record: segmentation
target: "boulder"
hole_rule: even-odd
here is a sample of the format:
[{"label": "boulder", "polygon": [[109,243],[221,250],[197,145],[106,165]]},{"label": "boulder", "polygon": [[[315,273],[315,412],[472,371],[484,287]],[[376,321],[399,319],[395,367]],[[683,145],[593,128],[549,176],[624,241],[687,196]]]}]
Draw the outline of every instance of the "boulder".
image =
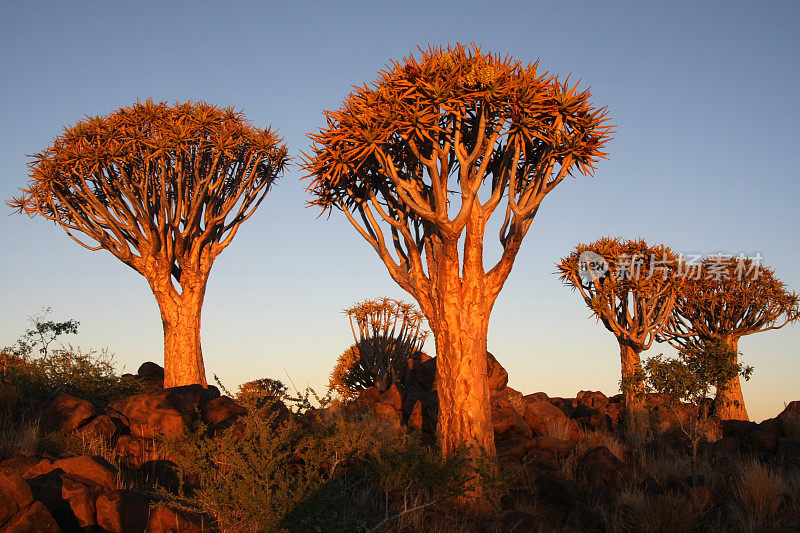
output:
[{"label": "boulder", "polygon": [[510,438],[531,438],[533,434],[521,415],[516,411],[509,401],[502,397],[495,397],[491,403],[491,414],[495,437],[495,441]]},{"label": "boulder", "polygon": [[569,454],[573,448],[573,443],[569,441],[547,436],[540,436],[531,440],[528,455],[529,458],[547,462],[556,465],[560,464]]},{"label": "boulder", "polygon": [[746,437],[751,432],[755,430],[758,426],[756,423],[742,420],[722,420],[722,429],[723,437]]},{"label": "boulder", "polygon": [[575,409],[572,414],[571,418],[575,420],[581,428],[588,430],[599,431],[611,431],[611,421],[610,417],[599,410],[588,406],[584,404],[580,404]]},{"label": "boulder", "polygon": [[195,514],[171,509],[164,507],[158,507],[152,510],[147,524],[146,533],[199,533],[210,528],[204,523],[203,517]]},{"label": "boulder", "polygon": [[365,389],[361,391],[355,401],[359,405],[370,405],[376,403],[380,401],[381,393],[377,388],[373,386]]},{"label": "boulder", "polygon": [[81,531],[96,525],[96,514],[94,502],[103,491],[102,487],[80,477],[67,474],[62,471],[55,470],[48,473],[37,476],[27,481],[30,487],[35,499],[43,503],[61,529],[65,531]]},{"label": "boulder", "polygon": [[394,410],[399,412],[402,408],[403,400],[401,393],[396,384],[392,384],[390,388],[381,394],[378,402],[391,406]]},{"label": "boulder", "polygon": [[130,435],[120,435],[116,443],[115,452],[119,457],[122,464],[131,469],[140,469],[144,463],[165,458],[157,450],[157,444],[151,439],[147,439]]},{"label": "boulder", "polygon": [[81,456],[76,456],[55,460],[52,464],[54,470],[59,469],[72,476],[78,479],[87,480],[106,489],[112,489],[116,487],[116,468],[101,457]]},{"label": "boulder", "polygon": [[528,401],[529,396],[525,396],[526,400],[524,415],[524,420],[536,435],[546,435],[554,428],[561,428],[566,426],[568,419],[560,409],[547,401],[541,400],[536,400]]},{"label": "boulder", "polygon": [[540,401],[549,401],[549,397],[546,393],[542,392],[538,392],[530,394],[524,396],[524,400],[527,402]]},{"label": "boulder", "polygon": [[246,409],[237,403],[231,398],[227,396],[220,396],[209,401],[203,406],[202,413],[202,421],[210,427],[217,427],[224,423],[236,418],[246,413]]},{"label": "boulder", "polygon": [[33,496],[29,487],[22,477],[17,474],[12,472],[0,473],[0,527],[20,511],[24,509],[33,502]]},{"label": "boulder", "polygon": [[487,351],[487,376],[490,396],[502,390],[507,386],[508,380],[508,373],[491,353]]},{"label": "boulder", "polygon": [[541,498],[552,505],[564,508],[571,508],[580,500],[580,493],[578,487],[573,482],[563,479],[552,473],[543,473],[537,480],[538,491]]},{"label": "boulder", "polygon": [[779,439],[779,435],[777,431],[773,431],[769,429],[763,429],[759,428],[748,434],[745,440],[745,445],[753,451],[760,453],[771,453],[777,450]]},{"label": "boulder", "polygon": [[[406,388],[405,394],[403,398],[402,411],[403,420],[407,421],[409,427],[416,427],[417,422],[423,434],[432,436],[435,435],[438,422],[438,395],[436,390],[426,390],[416,386]],[[413,414],[417,409],[417,405],[419,405],[419,418],[412,421]]]},{"label": "boulder", "polygon": [[91,419],[100,414],[100,410],[95,407],[91,402],[76,397],[68,394],[62,394],[57,397],[49,404],[44,413],[44,423],[45,429],[60,432],[70,432],[77,429],[91,420]]},{"label": "boulder", "polygon": [[571,418],[574,411],[576,407],[576,403],[572,399],[556,397],[552,397],[554,398],[549,398],[549,402],[553,405],[557,407],[562,410],[566,417]]},{"label": "boulder", "polygon": [[421,430],[422,426],[423,419],[422,414],[422,405],[421,401],[417,400],[414,404],[406,420],[406,424],[408,428],[415,430]]},{"label": "boulder", "polygon": [[0,532],[5,533],[54,533],[60,531],[58,524],[41,501],[35,501],[19,512],[0,528]]},{"label": "boulder", "polygon": [[413,387],[417,387],[421,389],[430,391],[435,389],[436,369],[436,359],[428,356],[427,354],[421,352],[414,357],[408,359],[399,372],[399,380],[406,388]]},{"label": "boulder", "polygon": [[605,446],[599,446],[588,451],[578,463],[578,470],[584,477],[587,483],[591,487],[616,487],[623,479],[628,471],[622,461],[618,458]]},{"label": "boulder", "polygon": [[203,408],[207,402],[219,396],[219,391],[214,387],[203,388],[199,385],[191,385],[165,389],[152,392],[134,395],[111,403],[108,408],[110,417],[120,416],[125,424],[130,428],[131,434],[138,437],[150,438],[176,437],[185,433],[197,410]]},{"label": "boulder", "polygon": [[141,533],[148,527],[149,501],[145,496],[131,490],[115,490],[105,492],[98,497],[95,503],[97,518],[97,525],[103,530],[118,533]]},{"label": "boulder", "polygon": [[576,400],[579,405],[584,405],[591,408],[601,410],[608,406],[610,402],[609,398],[606,395],[599,391],[579,391],[576,397]]},{"label": "boulder", "polygon": [[510,438],[496,441],[496,446],[497,456],[501,458],[507,457],[519,460],[522,460],[528,452],[532,442],[532,439],[528,438]]},{"label": "boulder", "polygon": [[620,423],[623,417],[624,407],[624,403],[609,403],[606,407],[601,410],[602,413],[608,416],[612,427],[617,427]]},{"label": "boulder", "polygon": [[165,373],[163,367],[153,362],[148,361],[142,364],[137,371],[137,375],[139,378],[151,392],[161,389],[163,389]]},{"label": "boulder", "polygon": [[77,432],[90,439],[95,438],[99,438],[105,440],[112,440],[118,431],[118,427],[110,417],[105,414],[101,414],[80,427]]}]

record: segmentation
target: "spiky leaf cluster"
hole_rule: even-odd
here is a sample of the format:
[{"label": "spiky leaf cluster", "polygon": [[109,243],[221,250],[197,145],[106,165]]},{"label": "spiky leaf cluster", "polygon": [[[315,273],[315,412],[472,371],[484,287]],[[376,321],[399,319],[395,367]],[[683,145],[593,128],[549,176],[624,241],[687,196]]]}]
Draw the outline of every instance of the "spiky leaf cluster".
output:
[{"label": "spiky leaf cluster", "polygon": [[662,245],[650,246],[643,240],[622,240],[618,238],[605,237],[589,244],[579,244],[574,251],[557,265],[558,273],[564,283],[579,291],[594,315],[621,340],[633,346],[639,351],[649,348],[670,317],[679,291],[678,258],[669,247]]},{"label": "spiky leaf cluster", "polygon": [[777,279],[773,269],[762,265],[751,257],[711,256],[704,259],[699,265],[684,267],[685,279],[678,297],[673,315],[664,334],[671,343],[681,347],[699,338],[707,340],[736,339],[749,334],[779,328],[800,318],[800,299],[796,292],[790,292],[784,283]]},{"label": "spiky leaf cluster", "polygon": [[[251,215],[287,162],[287,152],[279,137],[269,129],[256,128],[246,121],[242,113],[230,108],[221,109],[206,103],[177,103],[173,106],[149,101],[120,109],[106,116],[89,117],[67,129],[45,150],[33,156],[28,187],[8,205],[31,216],[38,214],[56,222],[78,243],[93,250],[104,248],[141,273],[145,256],[157,256],[170,267],[178,280],[182,270],[197,262],[202,255],[212,261],[232,239],[240,223]],[[86,243],[75,234],[82,233],[97,245]]]}]

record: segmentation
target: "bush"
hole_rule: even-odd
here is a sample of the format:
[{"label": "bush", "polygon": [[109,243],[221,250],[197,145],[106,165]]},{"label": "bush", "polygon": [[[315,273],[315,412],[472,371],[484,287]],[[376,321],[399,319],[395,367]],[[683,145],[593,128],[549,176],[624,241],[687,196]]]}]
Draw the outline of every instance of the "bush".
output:
[{"label": "bush", "polygon": [[168,453],[176,463],[182,487],[177,494],[164,493],[172,503],[193,511],[211,514],[223,531],[269,531],[286,528],[292,531],[353,531],[365,529],[413,510],[448,500],[464,493],[466,458],[460,454],[444,460],[436,450],[425,447],[414,437],[371,419],[347,420],[311,410],[279,418],[276,413],[288,413],[274,400],[266,405],[249,404],[247,413],[225,433],[211,437],[202,425],[182,440],[167,443]]},{"label": "bush", "polygon": [[782,477],[757,460],[752,460],[743,464],[738,490],[738,496],[743,507],[762,521],[775,517],[783,501],[784,496],[788,489]]},{"label": "bush", "polygon": [[0,358],[3,382],[14,384],[26,399],[49,400],[65,392],[91,401],[103,403],[143,391],[143,385],[136,380],[123,379],[115,374],[114,356],[105,349],[85,351],[71,345],[50,349],[51,344],[61,335],[77,333],[78,322],[71,320],[64,322],[45,321],[49,308],[42,314],[30,318],[31,327],[20,338],[15,345],[0,350]]}]

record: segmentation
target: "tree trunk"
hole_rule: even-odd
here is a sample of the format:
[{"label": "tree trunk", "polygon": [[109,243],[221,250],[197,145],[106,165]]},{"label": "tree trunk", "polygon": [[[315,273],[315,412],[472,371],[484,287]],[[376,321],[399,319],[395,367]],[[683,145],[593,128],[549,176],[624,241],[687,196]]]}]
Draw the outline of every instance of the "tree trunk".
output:
[{"label": "tree trunk", "polygon": [[207,387],[200,338],[201,313],[205,289],[205,283],[199,288],[190,289],[184,288],[183,294],[178,294],[173,291],[153,291],[160,309],[164,333],[164,367],[165,373],[164,388],[197,384]]},{"label": "tree trunk", "polygon": [[[718,384],[717,394],[715,400],[715,409],[717,417],[722,420],[750,420],[746,409],[741,386],[740,377],[737,373],[737,376],[725,384]],[[733,352],[734,362],[738,363],[738,338],[723,338],[722,340],[726,345]]]},{"label": "tree trunk", "polygon": [[644,398],[642,397],[643,387],[643,380],[640,356],[640,352],[628,344],[620,341],[621,373],[626,411],[631,414],[637,412],[641,412],[644,405]]}]

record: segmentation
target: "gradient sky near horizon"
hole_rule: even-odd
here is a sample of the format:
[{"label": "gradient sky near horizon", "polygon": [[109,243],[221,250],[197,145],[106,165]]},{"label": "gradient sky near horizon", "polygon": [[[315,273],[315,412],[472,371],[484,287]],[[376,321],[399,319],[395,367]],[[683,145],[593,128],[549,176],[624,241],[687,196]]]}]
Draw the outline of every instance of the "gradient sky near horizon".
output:
[{"label": "gradient sky near horizon", "polygon": [[[305,134],[323,125],[322,110],[338,107],[353,85],[373,81],[384,64],[428,45],[476,41],[486,50],[540,63],[540,68],[579,79],[591,88],[595,105],[606,106],[618,130],[595,176],[567,180],[544,200],[491,317],[488,346],[509,372],[511,386],[526,393],[544,391],[553,396],[573,396],[582,389],[618,392],[619,348],[613,335],[595,322],[579,295],[562,286],[554,274],[556,261],[579,243],[611,235],[663,243],[684,254],[758,254],[792,290],[800,290],[800,107],[796,102],[800,78],[800,3],[794,2],[229,2],[4,2],[0,3],[0,200],[10,199],[27,181],[27,155],[41,151],[67,126],[89,115],[103,115],[139,100],[202,101],[240,108],[255,125],[278,127],[296,161],[309,144]],[[215,373],[230,390],[245,380],[270,377],[323,390],[337,356],[353,342],[342,309],[361,299],[385,296],[411,300],[391,279],[374,252],[340,214],[320,218],[309,208],[300,169],[291,166],[212,269],[203,312],[202,343],[209,380]],[[90,252],[76,245],[53,223],[17,215],[0,204],[0,346],[11,345],[27,326],[27,318],[49,305],[54,319],[77,318],[81,333],[65,340],[81,347],[106,347],[115,354],[120,370],[134,371],[143,360],[161,361],[163,337],[158,309],[144,279],[105,251]],[[740,350],[757,371],[743,389],[752,419],[775,416],[788,401],[800,399],[800,325],[742,338]],[[650,354],[672,351],[656,344]]]}]

